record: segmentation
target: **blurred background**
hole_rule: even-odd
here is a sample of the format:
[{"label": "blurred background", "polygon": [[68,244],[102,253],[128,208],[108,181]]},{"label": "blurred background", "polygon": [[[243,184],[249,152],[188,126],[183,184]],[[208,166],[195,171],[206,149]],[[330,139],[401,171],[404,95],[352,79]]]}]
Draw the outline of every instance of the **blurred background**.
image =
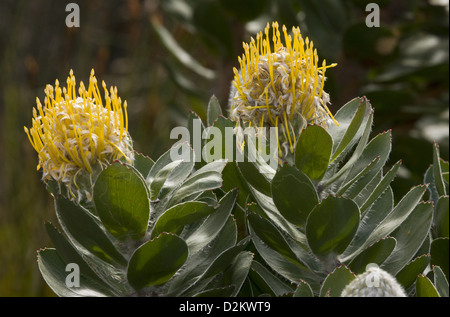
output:
[{"label": "blurred background", "polygon": [[[45,221],[56,222],[52,200],[40,179],[42,172],[36,172],[37,156],[27,139],[23,126],[30,127],[36,97],[43,101],[45,84],[54,84],[56,78],[64,85],[70,69],[74,70],[77,81],[87,83],[91,69],[95,69],[97,79],[117,87],[122,100],[127,99],[131,134],[137,150],[156,159],[176,141],[169,138],[171,127],[184,125],[189,111],[194,111],[204,118],[207,104],[212,93],[218,97],[225,112],[234,67],[238,65],[237,56],[242,54],[242,43],[264,28],[267,22],[276,21],[289,27],[300,26],[303,34],[313,40],[321,59],[326,59],[328,64],[337,62],[338,66],[328,71],[326,89],[331,95],[333,113],[353,97],[366,95],[375,109],[373,134],[392,128],[394,146],[387,167],[402,159],[403,167],[393,184],[396,198],[400,197],[412,186],[422,183],[425,170],[432,162],[432,141],[439,142],[442,157],[448,161],[449,95],[449,43],[449,0],[373,0],[380,7],[380,27],[366,27],[366,5],[372,1],[354,0],[93,0],[88,1],[38,0],[0,0],[0,296],[54,296],[41,277],[36,262],[36,249],[51,246],[43,225]],[[71,2],[78,3],[80,11],[80,28],[66,27],[66,5]]]}]

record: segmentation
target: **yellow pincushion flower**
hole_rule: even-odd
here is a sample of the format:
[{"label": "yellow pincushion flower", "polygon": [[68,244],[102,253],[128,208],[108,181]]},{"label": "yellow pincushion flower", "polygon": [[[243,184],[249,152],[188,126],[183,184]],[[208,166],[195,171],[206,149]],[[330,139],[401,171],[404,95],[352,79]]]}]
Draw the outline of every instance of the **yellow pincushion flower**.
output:
[{"label": "yellow pincushion flower", "polygon": [[292,29],[292,36],[288,34],[287,28],[283,25],[284,41],[283,45],[277,21],[272,23],[272,40],[269,35],[270,27],[268,22],[264,32],[257,33],[256,41],[252,37],[250,43],[243,43],[244,51],[243,56],[238,58],[240,66],[240,72],[234,67],[234,78],[233,85],[235,89],[230,97],[230,115],[232,119],[238,122],[242,121],[246,126],[269,127],[277,127],[281,130],[279,146],[281,155],[280,142],[284,145],[287,151],[293,152],[296,136],[301,128],[297,123],[302,121],[303,117],[308,123],[312,123],[327,127],[333,122],[337,124],[327,106],[330,101],[329,95],[324,91],[325,73],[327,68],[336,66],[336,64],[326,65],[325,59],[319,67],[317,51],[309,39],[303,39],[298,27]]},{"label": "yellow pincushion flower", "polygon": [[67,82],[67,87],[61,88],[57,79],[54,87],[48,84],[45,90],[46,95],[43,106],[37,97],[37,109],[33,108],[32,128],[24,128],[32,145],[38,154],[39,158],[38,170],[42,168],[44,182],[54,178],[60,185],[65,184],[71,199],[91,201],[92,186],[98,173],[108,164],[118,159],[124,159],[128,162],[132,162],[134,158],[131,139],[128,133],[127,103],[122,104],[121,98],[117,96],[117,88],[111,87],[109,93],[103,81],[105,104],[103,103],[96,79],[92,70],[87,90],[81,81],[76,95],[76,82],[71,69]]}]

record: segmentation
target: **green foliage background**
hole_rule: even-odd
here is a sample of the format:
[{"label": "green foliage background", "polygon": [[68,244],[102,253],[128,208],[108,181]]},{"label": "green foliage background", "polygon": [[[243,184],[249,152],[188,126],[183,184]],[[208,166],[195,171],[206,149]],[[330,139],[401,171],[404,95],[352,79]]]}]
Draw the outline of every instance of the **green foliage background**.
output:
[{"label": "green foliage background", "polygon": [[[242,42],[246,41],[269,22],[276,20],[289,28],[296,25],[313,40],[321,58],[339,65],[328,72],[327,88],[332,100],[331,111],[336,112],[347,100],[366,94],[375,109],[374,134],[392,128],[393,150],[387,167],[402,158],[403,167],[392,186],[398,198],[412,186],[422,183],[425,170],[432,162],[432,141],[438,141],[442,158],[448,160],[449,97],[448,92],[449,42],[448,5],[435,4],[442,1],[415,0],[375,1],[380,7],[380,28],[369,28],[365,25],[367,0],[150,0],[94,0],[90,1],[34,0],[2,0],[0,4],[0,213],[0,296],[53,296],[52,292],[45,284],[38,271],[35,252],[41,245],[50,245],[43,225],[46,220],[56,221],[52,200],[40,180],[40,172],[36,172],[37,158],[23,131],[23,126],[30,126],[36,96],[43,100],[45,85],[59,79],[63,84],[72,68],[78,81],[88,82],[90,70],[94,68],[98,79],[118,87],[119,95],[129,103],[130,131],[138,151],[155,158],[165,152],[175,140],[169,140],[171,127],[185,125],[188,112],[193,110],[206,120],[206,108],[210,95],[215,94],[222,105],[226,105],[233,73],[232,68],[237,66],[237,56],[242,54]],[[70,1],[80,5],[80,28],[67,28],[65,7]]]}]

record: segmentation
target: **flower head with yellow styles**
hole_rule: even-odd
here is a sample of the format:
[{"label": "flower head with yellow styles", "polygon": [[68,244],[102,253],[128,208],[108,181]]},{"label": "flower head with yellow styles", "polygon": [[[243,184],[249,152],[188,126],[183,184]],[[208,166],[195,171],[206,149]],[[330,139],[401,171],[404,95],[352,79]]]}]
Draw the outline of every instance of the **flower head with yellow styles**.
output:
[{"label": "flower head with yellow styles", "polygon": [[272,23],[272,38],[270,38],[270,27],[269,22],[264,31],[257,34],[256,41],[252,37],[250,43],[243,43],[244,53],[239,59],[240,70],[234,69],[235,76],[233,83],[234,88],[230,97],[230,116],[234,121],[243,122],[246,126],[269,127],[278,127],[280,140],[278,144],[281,157],[281,143],[285,148],[285,152],[293,153],[297,135],[302,127],[298,122],[314,123],[326,128],[333,122],[337,124],[327,106],[330,101],[329,95],[324,91],[325,73],[327,68],[336,66],[336,64],[326,65],[325,59],[319,67],[319,60],[316,49],[308,38],[304,40],[298,27],[292,29],[292,35],[288,34],[287,28],[283,26],[284,43],[283,44],[277,21]]},{"label": "flower head with yellow styles", "polygon": [[105,103],[102,98],[92,69],[87,90],[82,81],[80,82],[77,95],[75,78],[71,69],[70,75],[67,79],[67,87],[61,88],[57,79],[54,87],[48,84],[45,91],[44,107],[37,97],[37,107],[33,109],[32,127],[30,129],[24,128],[32,145],[38,154],[39,158],[38,170],[42,168],[44,182],[53,179],[57,181],[59,185],[64,184],[67,188],[69,198],[79,202],[83,199],[92,202],[92,188],[96,178],[101,170],[114,160],[123,159],[130,163],[135,159],[131,139],[128,132],[127,102],[122,103],[121,98],[117,96],[117,87],[111,87],[109,93],[104,81],[103,83]]}]

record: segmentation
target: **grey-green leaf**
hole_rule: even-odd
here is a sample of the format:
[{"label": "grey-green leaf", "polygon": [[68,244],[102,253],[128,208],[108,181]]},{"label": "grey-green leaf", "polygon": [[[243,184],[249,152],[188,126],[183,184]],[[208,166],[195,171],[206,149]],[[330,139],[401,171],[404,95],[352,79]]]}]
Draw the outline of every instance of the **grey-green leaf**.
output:
[{"label": "grey-green leaf", "polygon": [[344,150],[352,144],[352,141],[355,142],[355,137],[362,124],[366,111],[366,102],[361,101],[349,125],[345,120],[342,122],[339,121],[339,125],[343,125],[346,126],[345,132],[336,147],[334,151],[331,160],[332,163],[340,154],[342,154]]},{"label": "grey-green leaf", "polygon": [[447,279],[444,273],[440,267],[436,266],[433,267],[434,279],[434,284],[438,292],[441,297],[449,297],[449,284]]},{"label": "grey-green leaf", "polygon": [[383,263],[382,268],[393,275],[395,275],[412,259],[429,233],[429,228],[430,230],[433,214],[433,207],[431,203],[425,202],[418,204],[407,218],[391,235],[396,239],[397,243],[394,250],[387,260]]},{"label": "grey-green leaf", "polygon": [[440,197],[441,196],[446,195],[444,180],[443,176],[442,175],[442,171],[440,162],[439,151],[439,147],[437,143],[434,143],[433,150],[433,172],[434,180],[437,191]]},{"label": "grey-green leaf", "polygon": [[437,237],[449,237],[449,196],[441,196],[438,200],[435,211],[434,227],[433,230]]},{"label": "grey-green leaf", "polygon": [[75,204],[64,197],[60,196],[55,199],[55,208],[58,219],[66,234],[68,234],[72,241],[87,250],[87,251],[103,260],[113,264],[117,263],[124,265],[126,261],[122,254],[117,249],[105,233],[91,215],[90,216],[83,207]]},{"label": "grey-green leaf", "polygon": [[216,211],[206,218],[206,219],[195,231],[191,233],[185,238],[186,242],[189,247],[189,252],[193,255],[209,244],[220,232],[229,217],[230,216],[237,198],[237,190],[232,190],[225,195],[220,201],[219,206]]},{"label": "grey-green leaf", "polygon": [[217,118],[222,115],[222,110],[218,100],[216,96],[214,94],[210,99],[208,104],[207,113],[207,122],[208,126],[212,126]]},{"label": "grey-green leaf", "polygon": [[283,282],[276,276],[260,263],[254,260],[252,263],[249,274],[250,278],[251,276],[252,283],[256,283],[259,289],[268,294],[275,296],[280,296],[287,293],[292,292],[292,289]]},{"label": "grey-green leaf", "polygon": [[97,282],[90,278],[83,275],[80,269],[79,284],[77,287],[69,287],[66,283],[66,278],[74,282],[68,274],[76,274],[73,267],[67,267],[67,263],[63,261],[55,249],[45,249],[38,252],[38,267],[44,279],[51,289],[60,297],[94,297],[117,296],[114,292],[103,284]]}]

